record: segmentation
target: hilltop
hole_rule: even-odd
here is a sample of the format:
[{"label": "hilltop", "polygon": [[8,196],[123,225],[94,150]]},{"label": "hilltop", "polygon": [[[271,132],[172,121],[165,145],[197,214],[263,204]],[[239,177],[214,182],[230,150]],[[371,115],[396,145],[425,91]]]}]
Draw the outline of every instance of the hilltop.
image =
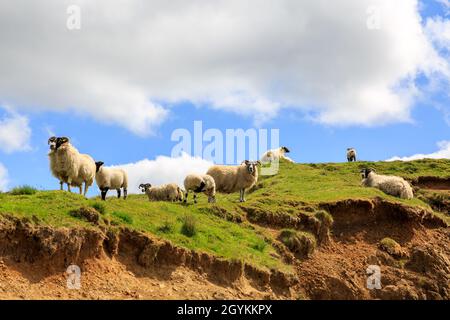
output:
[{"label": "hilltop", "polygon": [[[412,162],[393,162],[325,164],[293,164],[282,162],[279,175],[261,178],[256,187],[248,194],[246,204],[238,203],[239,195],[218,195],[216,204],[210,205],[201,194],[199,204],[149,203],[145,195],[131,195],[127,201],[111,198],[105,202],[59,191],[16,192],[0,194],[0,298],[7,298],[195,298],[348,299],[450,299],[449,275],[450,271],[450,160],[421,160]],[[363,167],[374,167],[379,173],[401,175],[414,185],[416,199],[402,200],[386,195],[379,190],[360,187],[359,170]],[[65,286],[65,269],[71,264],[79,265],[83,273],[81,290],[67,290]],[[382,274],[382,290],[366,289],[366,270],[369,265],[380,265]]]}]

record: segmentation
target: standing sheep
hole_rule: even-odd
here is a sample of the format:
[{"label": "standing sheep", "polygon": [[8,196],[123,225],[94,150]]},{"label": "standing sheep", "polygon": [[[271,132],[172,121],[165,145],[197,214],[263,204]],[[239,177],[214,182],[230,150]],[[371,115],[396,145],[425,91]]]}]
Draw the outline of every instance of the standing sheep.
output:
[{"label": "standing sheep", "polygon": [[95,179],[98,186],[101,191],[102,200],[106,200],[107,192],[111,189],[116,189],[118,198],[122,197],[121,196],[121,188],[123,188],[124,197],[125,201],[127,198],[128,180],[128,176],[126,172],[122,169],[109,168],[105,168],[103,162],[100,161],[95,163],[96,167],[96,175]]},{"label": "standing sheep", "polygon": [[396,176],[392,176],[380,175],[376,174],[373,169],[364,169],[360,171],[363,179],[361,184],[365,187],[370,187],[377,188],[387,194],[405,199],[414,199],[413,191],[411,185],[404,179],[400,177]]},{"label": "standing sheep", "polygon": [[285,155],[291,151],[286,147],[281,147],[277,149],[270,150],[264,153],[260,161],[264,164],[272,163],[273,161],[277,161],[281,159],[287,160],[289,162],[294,163],[294,161]]},{"label": "standing sheep", "polygon": [[204,194],[208,196],[208,203],[214,203],[215,201],[216,186],[213,177],[209,175],[190,174],[186,177],[184,181],[185,195],[184,202],[187,203],[189,191],[194,191],[194,203],[197,203],[197,193],[203,192]]},{"label": "standing sheep", "polygon": [[347,158],[348,162],[356,162],[357,160],[356,155],[357,157],[356,149],[352,148],[347,148]]},{"label": "standing sheep", "polygon": [[258,171],[257,166],[261,165],[261,161],[253,162],[246,160],[239,166],[221,166],[219,165],[213,166],[208,170],[207,175],[213,176],[216,186],[216,191],[223,193],[233,193],[239,191],[240,193],[240,202],[245,202],[245,191],[253,187],[256,183],[258,179]]},{"label": "standing sheep", "polygon": [[150,184],[142,184],[138,187],[142,190],[141,191],[146,193],[150,201],[171,201],[169,202],[183,201],[183,192],[179,186],[174,183],[170,183],[172,184],[167,184],[159,186],[153,186]]},{"label": "standing sheep", "polygon": [[[63,137],[56,138],[52,136],[49,140],[51,150],[49,154],[51,168],[52,174],[60,180],[61,188],[64,182],[68,185],[68,191],[71,192],[71,186],[79,187],[80,193],[86,195],[90,186],[94,183],[96,168],[94,160],[88,155],[84,154],[80,154],[76,148],[70,144],[69,138]],[[82,189],[83,183],[85,184],[83,193]]]}]

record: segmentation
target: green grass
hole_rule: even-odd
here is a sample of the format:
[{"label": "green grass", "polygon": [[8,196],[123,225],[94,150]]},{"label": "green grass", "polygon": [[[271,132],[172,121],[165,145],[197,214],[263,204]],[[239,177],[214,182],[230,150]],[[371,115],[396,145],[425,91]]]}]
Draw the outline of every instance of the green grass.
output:
[{"label": "green grass", "polygon": [[[395,202],[400,202],[410,206],[431,207],[421,199],[403,200],[389,196],[376,189],[359,187],[361,179],[359,172],[362,167],[373,167],[381,174],[394,174],[409,178],[427,176],[450,177],[450,160],[425,160],[408,163],[397,162],[389,163],[375,163],[297,164],[281,163],[279,175],[261,178],[255,191],[246,195],[247,203],[239,204],[239,193],[228,195],[217,194],[217,204],[213,205],[207,203],[207,198],[203,195],[199,195],[199,203],[186,205],[179,203],[149,202],[145,195],[131,195],[127,200],[110,198],[105,202],[101,202],[98,197],[87,200],[77,194],[60,191],[43,191],[14,195],[10,193],[0,193],[0,213],[31,218],[35,216],[41,224],[59,227],[76,227],[99,228],[83,220],[72,217],[68,212],[84,207],[92,207],[102,215],[103,220],[109,220],[111,225],[124,226],[134,230],[152,234],[186,248],[207,252],[229,259],[240,259],[261,267],[281,269],[285,271],[291,268],[283,263],[270,242],[272,235],[245,222],[240,224],[226,220],[235,217],[245,217],[244,213],[247,208],[257,208],[265,212],[294,215],[305,213],[327,222],[333,218],[324,213],[317,213],[319,204],[349,199],[372,199],[378,197]],[[188,215],[193,220],[195,232],[188,236],[182,231]]]},{"label": "green grass", "polygon": [[32,195],[39,191],[35,188],[31,186],[25,185],[17,187],[16,187],[12,189],[9,193],[12,195]]}]

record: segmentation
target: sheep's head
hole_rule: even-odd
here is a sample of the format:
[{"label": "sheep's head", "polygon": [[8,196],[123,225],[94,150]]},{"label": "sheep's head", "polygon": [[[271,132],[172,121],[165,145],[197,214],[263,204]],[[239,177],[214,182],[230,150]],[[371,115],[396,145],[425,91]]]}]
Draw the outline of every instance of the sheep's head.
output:
[{"label": "sheep's head", "polygon": [[360,172],[363,179],[367,179],[370,173],[375,172],[375,170],[371,168],[365,168],[360,171]]},{"label": "sheep's head", "polygon": [[255,176],[255,175],[257,171],[257,166],[261,166],[261,162],[259,161],[251,161],[245,160],[242,164],[246,166],[247,168],[247,172],[251,175]]},{"label": "sheep's head", "polygon": [[59,148],[63,145],[70,142],[70,139],[66,137],[58,137],[56,140],[56,145],[55,149],[57,150]]},{"label": "sheep's head", "polygon": [[140,190],[141,188],[141,192],[145,193],[150,187],[151,189],[151,184],[140,184],[139,187]]},{"label": "sheep's head", "polygon": [[100,161],[99,161],[95,163],[96,165],[96,172],[99,172],[100,168],[104,165],[104,162]]},{"label": "sheep's head", "polygon": [[50,137],[48,141],[48,145],[50,146],[50,150],[54,150],[56,149],[57,141],[58,138],[54,136],[52,137]]},{"label": "sheep's head", "polygon": [[286,147],[284,146],[280,148],[284,153],[290,153],[290,150]]}]

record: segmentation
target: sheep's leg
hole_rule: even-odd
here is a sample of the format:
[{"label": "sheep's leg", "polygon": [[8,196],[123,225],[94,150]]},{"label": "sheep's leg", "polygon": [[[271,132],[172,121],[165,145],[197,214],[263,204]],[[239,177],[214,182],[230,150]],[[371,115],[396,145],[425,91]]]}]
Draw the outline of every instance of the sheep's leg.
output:
[{"label": "sheep's leg", "polygon": [[124,196],[123,199],[126,200],[128,195],[127,190],[125,187],[123,191],[124,192]]},{"label": "sheep's leg", "polygon": [[187,203],[188,199],[188,194],[190,193],[186,192],[185,194],[184,203]]},{"label": "sheep's leg", "polygon": [[60,191],[63,191],[63,187],[64,183],[63,181],[60,181]]},{"label": "sheep's leg", "polygon": [[195,192],[193,198],[194,196],[194,202],[196,205],[197,201],[197,195]]},{"label": "sheep's leg", "polygon": [[103,188],[101,191],[102,200],[105,201],[106,201],[106,196],[109,189],[110,188]]},{"label": "sheep's leg", "polygon": [[89,186],[85,181],[84,192],[84,196],[85,198],[88,191],[89,187]]},{"label": "sheep's leg", "polygon": [[119,189],[121,188],[117,189],[117,196],[120,200],[121,196],[121,189]]},{"label": "sheep's leg", "polygon": [[241,189],[240,192],[240,202],[245,202],[245,189]]},{"label": "sheep's leg", "polygon": [[83,193],[82,185],[80,185],[79,188],[79,194],[82,195]]},{"label": "sheep's leg", "polygon": [[68,191],[69,192],[71,193],[71,188],[70,183],[67,183]]}]

